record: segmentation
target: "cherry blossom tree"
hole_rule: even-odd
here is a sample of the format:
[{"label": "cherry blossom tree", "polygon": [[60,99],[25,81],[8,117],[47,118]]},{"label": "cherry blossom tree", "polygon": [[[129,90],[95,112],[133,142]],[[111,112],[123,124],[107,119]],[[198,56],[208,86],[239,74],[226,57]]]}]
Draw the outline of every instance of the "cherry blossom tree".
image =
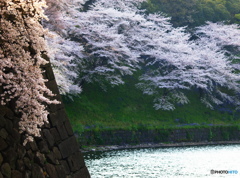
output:
[{"label": "cherry blossom tree", "polygon": [[234,46],[239,47],[240,43],[240,39],[239,32],[240,28],[238,24],[225,25],[223,22],[216,23],[208,22],[207,21],[206,25],[197,28],[197,29],[196,33],[200,35],[208,38],[211,43],[218,43],[216,44],[220,47],[229,46]]},{"label": "cherry blossom tree", "polygon": [[79,85],[75,84],[74,80],[78,77],[78,70],[77,65],[78,64],[74,63],[75,57],[79,58],[83,58],[84,56],[82,53],[83,48],[79,44],[79,43],[62,38],[61,36],[51,31],[50,35],[46,36],[47,43],[48,47],[48,56],[50,57],[53,70],[60,92],[63,95],[65,95],[71,98],[71,95],[75,95],[81,93],[81,88]]},{"label": "cherry blossom tree", "polygon": [[42,58],[42,54],[46,51],[46,47],[44,37],[45,31],[39,21],[46,16],[43,15],[43,7],[45,7],[45,0],[31,0],[27,1],[21,0],[17,1],[13,0],[5,0],[0,2],[0,86],[3,92],[0,95],[1,105],[6,105],[11,101],[15,101],[16,107],[16,112],[21,115],[21,119],[19,122],[19,129],[21,133],[25,133],[26,137],[24,143],[25,145],[28,141],[32,141],[34,136],[40,136],[40,130],[41,126],[48,121],[47,117],[48,113],[45,104],[56,104],[60,102],[48,98],[55,95],[45,86],[46,80],[43,79],[42,72],[40,66],[49,62]]},{"label": "cherry blossom tree", "polygon": [[[153,94],[158,97],[155,98],[155,103],[154,108],[159,109],[171,110],[175,109],[174,103],[184,104],[189,102],[184,91],[196,88],[201,90],[201,101],[211,108],[213,108],[215,104],[222,104],[226,102],[234,104],[237,106],[239,105],[239,74],[239,65],[233,62],[237,57],[223,47],[231,45],[239,47],[240,41],[238,36],[239,32],[239,26],[235,25],[227,25],[211,23],[210,22],[206,25],[198,28],[196,32],[198,39],[194,41],[190,41],[187,39],[181,41],[178,35],[174,34],[172,40],[167,42],[166,45],[171,45],[172,51],[169,47],[166,51],[159,50],[160,48],[150,52],[150,66],[144,75],[140,77],[141,82],[137,85],[147,94]],[[151,56],[155,53],[158,55]],[[167,35],[165,39],[169,39]],[[145,64],[149,66],[149,62]],[[167,57],[168,51],[170,53]],[[173,32],[169,32],[170,35]]]},{"label": "cherry blossom tree", "polygon": [[[82,54],[78,54],[74,56],[70,63],[75,63],[78,67],[77,73],[79,77],[71,80],[77,81],[80,86],[83,81],[90,82],[97,82],[101,85],[106,81],[113,85],[123,84],[122,76],[127,75],[131,75],[134,70],[136,70],[139,57],[137,51],[133,52],[129,47],[127,42],[128,36],[120,33],[122,27],[123,29],[125,24],[129,24],[127,28],[131,28],[130,22],[137,23],[138,18],[143,18],[135,12],[138,9],[133,5],[142,1],[132,2],[134,1],[96,1],[87,12],[80,12],[76,6],[67,5],[68,8],[61,11],[61,15],[58,14],[58,20],[56,23],[56,17],[50,8],[48,12],[50,20],[49,22],[45,23],[46,27],[53,30],[61,36],[62,40],[62,47],[70,44],[69,41],[74,41],[83,47]],[[74,49],[76,43],[71,43],[74,45],[67,47]],[[72,56],[71,52],[67,54],[65,51],[65,55]],[[54,17],[55,22],[52,22],[51,17]],[[57,61],[60,58],[56,57]]]},{"label": "cherry blossom tree", "polygon": [[46,37],[48,48],[48,55],[50,58],[55,76],[61,94],[67,96],[71,98],[71,95],[79,94],[82,90],[80,86],[75,82],[79,72],[77,66],[82,63],[80,60],[76,63],[75,59],[82,59],[84,57],[83,53],[83,48],[80,43],[75,42],[66,38],[68,37],[67,29],[73,28],[72,24],[68,22],[70,19],[74,18],[74,14],[78,14],[80,12],[75,8],[77,7],[81,8],[86,1],[87,0],[77,0],[73,1],[63,0],[47,0],[47,6],[45,13],[48,17],[48,20],[43,21],[44,26],[48,28],[51,32]]},{"label": "cherry blossom tree", "polygon": [[[239,30],[237,25],[229,25],[209,23],[205,26],[198,28],[196,32],[197,40],[191,40],[191,34],[187,33],[185,28],[174,28],[169,22],[170,19],[161,14],[147,14],[138,8],[143,0],[134,1],[132,0],[120,0],[116,1],[104,0],[96,0],[93,4],[89,6],[88,10],[83,12],[78,7],[71,5],[62,7],[67,9],[61,11],[58,22],[45,24],[48,28],[53,30],[60,35],[62,39],[67,41],[62,43],[63,50],[66,43],[73,49],[78,43],[83,53],[78,53],[71,54],[71,51],[65,50],[65,56],[74,56],[72,61],[78,66],[77,71],[78,77],[73,80],[81,85],[82,81],[103,83],[107,81],[113,85],[119,85],[124,83],[122,76],[126,75],[130,75],[136,70],[142,70],[143,75],[139,79],[137,87],[143,90],[143,93],[155,96],[154,107],[158,109],[172,110],[175,109],[175,103],[185,104],[189,102],[186,92],[196,88],[200,90],[202,94],[201,99],[208,107],[213,108],[215,104],[221,104],[224,102],[230,102],[239,105],[237,94],[239,90],[239,76],[237,72],[239,65],[230,61],[236,57],[225,47],[232,45],[237,46],[240,44],[238,34]],[[70,41],[74,42],[70,46]]]}]

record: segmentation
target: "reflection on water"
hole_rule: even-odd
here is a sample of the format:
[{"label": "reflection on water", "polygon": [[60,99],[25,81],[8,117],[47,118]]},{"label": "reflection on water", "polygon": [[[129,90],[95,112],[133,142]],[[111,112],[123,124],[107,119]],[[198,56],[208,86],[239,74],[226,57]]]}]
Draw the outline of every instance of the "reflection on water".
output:
[{"label": "reflection on water", "polygon": [[[95,152],[85,153],[84,157],[92,178],[118,177],[135,178],[149,178],[172,177],[240,177],[240,158],[239,160],[240,152],[240,145],[223,145],[219,146],[211,146],[189,147],[158,148],[120,150],[116,151],[100,152]],[[223,175],[217,174],[211,175],[210,170],[235,170],[239,171],[238,175]]]}]

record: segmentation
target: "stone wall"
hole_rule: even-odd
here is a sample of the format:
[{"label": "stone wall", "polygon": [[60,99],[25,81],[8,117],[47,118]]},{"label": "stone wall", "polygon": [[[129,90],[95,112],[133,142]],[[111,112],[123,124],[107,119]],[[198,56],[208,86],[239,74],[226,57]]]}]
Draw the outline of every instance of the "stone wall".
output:
[{"label": "stone wall", "polygon": [[212,126],[207,128],[182,128],[176,129],[178,128],[166,129],[154,129],[150,130],[146,129],[132,130],[117,130],[97,131],[99,130],[86,131],[78,135],[79,142],[82,146],[85,145],[122,145],[135,144],[156,143],[154,144],[169,142],[167,143],[190,142],[196,142],[233,141],[240,141],[240,131],[238,126]]},{"label": "stone wall", "polygon": [[[49,124],[45,124],[42,130],[42,137],[36,138],[34,142],[29,143],[25,146],[22,145],[25,136],[19,134],[18,129],[19,116],[14,113],[14,101],[5,106],[0,106],[0,178],[4,177],[11,178],[42,178],[46,177],[55,178],[86,178],[90,177],[84,161],[83,156],[79,149],[79,146],[74,135],[68,118],[65,111],[63,104],[55,105],[49,105],[48,107],[49,113]],[[56,98],[61,101],[61,97],[58,90],[52,69],[49,63],[42,68],[45,70],[44,77],[49,80],[46,85],[57,95]]]}]

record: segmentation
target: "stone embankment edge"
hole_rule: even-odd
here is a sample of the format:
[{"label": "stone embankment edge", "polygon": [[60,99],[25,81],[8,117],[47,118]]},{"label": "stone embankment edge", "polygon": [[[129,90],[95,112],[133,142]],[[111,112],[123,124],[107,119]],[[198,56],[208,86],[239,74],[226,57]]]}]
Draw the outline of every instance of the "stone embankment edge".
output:
[{"label": "stone embankment edge", "polygon": [[135,149],[154,148],[163,148],[178,147],[182,147],[197,146],[201,146],[220,145],[240,145],[240,141],[219,141],[215,142],[189,142],[171,143],[157,143],[159,144],[151,143],[147,143],[135,145],[105,145],[101,146],[101,145],[96,146],[92,145],[85,148],[80,149],[82,153],[83,152],[87,152],[102,151],[109,151],[118,150],[131,149]]}]

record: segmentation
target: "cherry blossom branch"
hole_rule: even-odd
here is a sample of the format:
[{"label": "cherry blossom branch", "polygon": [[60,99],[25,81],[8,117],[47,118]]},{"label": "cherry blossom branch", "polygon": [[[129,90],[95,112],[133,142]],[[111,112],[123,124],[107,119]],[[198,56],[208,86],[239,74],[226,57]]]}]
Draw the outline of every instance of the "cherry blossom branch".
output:
[{"label": "cherry blossom branch", "polygon": [[44,85],[47,80],[43,79],[41,66],[49,62],[42,58],[42,54],[46,51],[45,39],[43,37],[46,32],[40,23],[40,20],[47,17],[43,13],[43,9],[46,5],[44,0],[6,0],[4,1],[0,1],[0,42],[0,85],[3,89],[3,93],[1,93],[0,98],[1,105],[5,105],[11,101],[14,100],[16,104],[16,112],[20,114],[21,118],[19,122],[19,127],[20,133],[24,133],[26,137],[24,145],[29,141],[33,141],[33,137],[39,137],[41,128],[44,124],[48,122],[47,115],[49,114],[45,104],[57,104],[60,102],[56,100],[51,100],[48,98],[55,95]]}]

